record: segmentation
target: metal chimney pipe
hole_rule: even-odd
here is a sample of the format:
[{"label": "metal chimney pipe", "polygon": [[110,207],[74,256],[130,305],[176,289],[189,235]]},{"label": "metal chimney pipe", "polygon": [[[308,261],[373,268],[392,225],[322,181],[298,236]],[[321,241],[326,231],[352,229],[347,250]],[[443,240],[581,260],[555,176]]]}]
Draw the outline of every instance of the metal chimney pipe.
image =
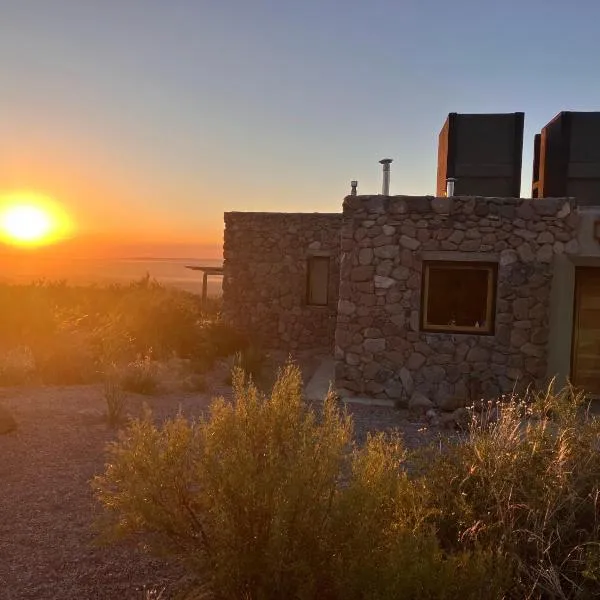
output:
[{"label": "metal chimney pipe", "polygon": [[452,197],[454,196],[454,192],[456,179],[452,177],[448,178],[447,177],[446,188],[446,197]]},{"label": "metal chimney pipe", "polygon": [[390,182],[390,163],[392,163],[392,159],[387,158],[379,161],[379,163],[383,165],[383,176],[382,195],[389,196]]},{"label": "metal chimney pipe", "polygon": [[352,180],[351,183],[351,194],[352,196],[356,196],[357,195],[357,191],[358,181],[354,180]]}]

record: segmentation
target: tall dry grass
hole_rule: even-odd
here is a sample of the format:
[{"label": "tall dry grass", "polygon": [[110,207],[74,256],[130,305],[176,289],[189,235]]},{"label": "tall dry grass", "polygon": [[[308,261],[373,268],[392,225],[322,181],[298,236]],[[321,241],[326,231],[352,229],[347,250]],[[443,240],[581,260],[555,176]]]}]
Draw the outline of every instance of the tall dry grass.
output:
[{"label": "tall dry grass", "polygon": [[430,520],[443,547],[449,551],[473,548],[493,549],[510,558],[516,574],[511,598],[600,598],[600,420],[587,410],[585,394],[570,387],[557,391],[551,383],[547,390],[524,399],[514,397],[496,406],[493,420],[474,412],[466,437],[435,457],[430,451],[420,481],[431,512]]}]

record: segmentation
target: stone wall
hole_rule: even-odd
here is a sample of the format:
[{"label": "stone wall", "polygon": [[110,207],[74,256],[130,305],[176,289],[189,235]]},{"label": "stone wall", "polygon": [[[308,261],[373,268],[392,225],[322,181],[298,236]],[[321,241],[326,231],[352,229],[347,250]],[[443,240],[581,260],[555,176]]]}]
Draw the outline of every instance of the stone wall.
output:
[{"label": "stone wall", "polygon": [[[338,297],[341,214],[321,214],[251,213],[231,212],[225,214],[223,298],[224,302],[224,317],[235,327],[251,335],[255,342],[269,348],[300,349],[333,348]],[[307,262],[310,256],[330,256],[328,306],[311,306],[307,304]]]},{"label": "stone wall", "polygon": [[[344,221],[342,231],[341,278],[336,339],[336,385],[356,394],[405,402],[418,391],[443,408],[453,408],[476,394],[491,397],[512,390],[515,384],[540,383],[546,376],[550,293],[555,254],[578,252],[576,237],[577,217],[570,200],[463,197],[458,198],[350,196],[344,200]],[[422,271],[423,259],[466,260],[470,258],[498,262],[495,331],[490,335],[424,332],[420,330]]]}]

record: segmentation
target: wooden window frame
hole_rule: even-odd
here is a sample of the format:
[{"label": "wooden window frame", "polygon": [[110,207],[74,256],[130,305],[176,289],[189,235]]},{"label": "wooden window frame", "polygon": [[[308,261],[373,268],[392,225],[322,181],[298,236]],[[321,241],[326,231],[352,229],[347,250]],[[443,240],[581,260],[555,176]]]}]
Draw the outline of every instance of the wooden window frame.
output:
[{"label": "wooden window frame", "polygon": [[[330,293],[329,289],[331,270],[331,257],[328,255],[312,255],[307,258],[306,265],[307,265],[306,274],[306,289],[305,302],[306,306],[320,308],[329,307]],[[310,285],[311,281],[311,263],[321,261],[327,263],[326,294],[326,301],[323,303],[319,303],[311,302],[311,289]]]},{"label": "wooden window frame", "polygon": [[[422,278],[420,325],[422,331],[428,333],[447,333],[491,336],[495,334],[497,284],[498,278],[498,263],[494,262],[473,261],[469,260],[462,261],[442,260],[429,260],[423,261]],[[484,328],[472,326],[445,326],[428,323],[429,273],[430,268],[441,268],[449,269],[478,270],[487,270],[489,274],[488,279],[486,310],[486,322],[490,324]]]}]

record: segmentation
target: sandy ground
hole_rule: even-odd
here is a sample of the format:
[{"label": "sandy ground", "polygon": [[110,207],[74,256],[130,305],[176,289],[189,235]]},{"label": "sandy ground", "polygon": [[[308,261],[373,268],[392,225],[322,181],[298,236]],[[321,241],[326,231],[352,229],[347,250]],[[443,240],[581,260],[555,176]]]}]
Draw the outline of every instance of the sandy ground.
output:
[{"label": "sandy ground", "polygon": [[[89,483],[93,476],[104,469],[104,448],[117,434],[106,425],[101,386],[74,386],[65,388],[49,387],[32,389],[4,390],[0,393],[0,402],[12,411],[19,424],[17,432],[0,437],[0,600],[90,599],[144,598],[143,586],[172,589],[172,581],[178,577],[177,571],[125,547],[98,548],[94,543],[93,523],[96,507]],[[145,400],[158,415],[175,414],[180,405],[186,414],[198,414],[210,402],[207,395],[169,395],[149,399],[131,398],[132,409],[137,411]]]},{"label": "sandy ground", "polygon": [[[94,542],[93,524],[98,508],[94,501],[89,483],[93,476],[104,470],[106,444],[117,437],[115,431],[108,427],[104,417],[105,407],[101,385],[0,389],[0,402],[13,413],[19,424],[18,431],[0,437],[0,600],[50,600],[137,599],[145,598],[144,586],[164,591],[163,599],[171,598],[181,573],[174,567],[152,559],[129,547],[98,547]],[[389,408],[356,406],[350,408],[355,418],[355,432],[358,440],[364,440],[368,431],[400,427],[410,447],[432,440],[431,435],[420,423],[408,422],[403,415]],[[228,393],[228,388],[222,387],[203,394],[172,392],[150,398],[132,395],[128,399],[130,413],[138,414],[146,401],[158,418],[174,415],[180,409],[188,416],[198,415],[206,408],[215,393]]]}]

